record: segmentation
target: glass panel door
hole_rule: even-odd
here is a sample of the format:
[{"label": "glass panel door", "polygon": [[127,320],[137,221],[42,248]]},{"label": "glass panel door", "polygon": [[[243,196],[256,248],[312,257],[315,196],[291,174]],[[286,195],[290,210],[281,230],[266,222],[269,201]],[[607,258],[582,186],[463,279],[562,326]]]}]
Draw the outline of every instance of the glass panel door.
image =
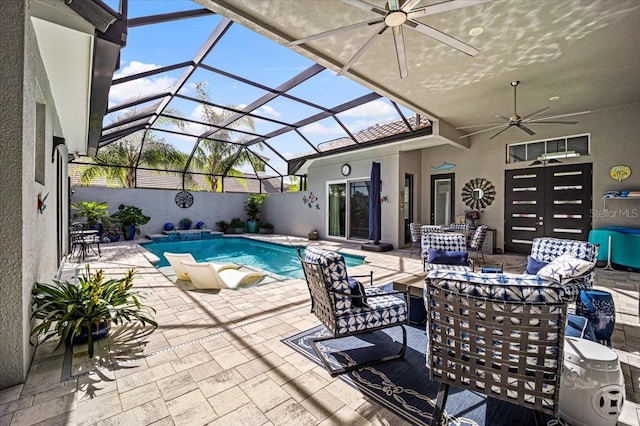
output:
[{"label": "glass panel door", "polygon": [[355,182],[349,182],[349,238],[368,239],[369,233],[369,190],[370,188],[369,181],[359,181]]},{"label": "glass panel door", "polygon": [[338,237],[346,237],[345,231],[346,229],[346,217],[345,213],[346,209],[346,183],[339,183],[335,184],[329,184],[329,206],[328,213],[329,211],[328,235]]},{"label": "glass panel door", "polygon": [[441,175],[431,175],[431,216],[432,224],[439,225],[448,225],[453,221],[454,203],[454,197],[453,197],[455,182],[454,174],[445,174]]},{"label": "glass panel door", "polygon": [[405,174],[404,197],[403,201],[404,223],[404,243],[411,243],[410,223],[414,221],[413,211],[414,211],[414,174]]}]

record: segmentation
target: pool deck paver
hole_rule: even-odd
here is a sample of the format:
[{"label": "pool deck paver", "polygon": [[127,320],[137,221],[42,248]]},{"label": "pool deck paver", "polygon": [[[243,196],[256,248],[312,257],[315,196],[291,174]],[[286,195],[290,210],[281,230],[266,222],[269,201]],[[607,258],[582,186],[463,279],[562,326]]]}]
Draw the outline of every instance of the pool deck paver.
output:
[{"label": "pool deck paver", "polygon": [[[196,291],[186,282],[177,282],[151,265],[155,257],[132,241],[103,245],[103,256],[86,259],[92,270],[103,269],[109,276],[119,276],[133,266],[137,272],[135,286],[148,294],[145,303],[155,308],[158,328],[114,327],[107,338],[98,342],[94,359],[87,358],[87,345],[76,345],[70,353],[63,346],[54,351],[57,342],[49,341],[38,346],[26,383],[0,390],[0,425],[196,425],[200,424],[221,425],[406,425],[402,419],[337,378],[333,378],[321,367],[281,343],[282,339],[320,323],[310,311],[308,291],[304,280],[267,279],[265,284],[235,291]],[[613,293],[617,311],[613,347],[620,359],[626,383],[627,398],[618,425],[640,425],[640,343],[639,298],[640,274],[626,271],[605,271],[598,268],[596,286]],[[352,275],[374,270],[374,284],[387,283],[402,276],[423,270],[419,255],[409,257],[410,247],[385,253],[361,252],[357,244],[319,241],[276,235],[251,235],[255,238],[291,245],[314,244],[349,253],[365,255],[370,263],[349,269]],[[487,255],[487,264],[505,263],[505,270],[517,272],[524,269],[526,257]],[[69,258],[61,270],[63,279],[72,279],[83,272],[84,266]]]}]

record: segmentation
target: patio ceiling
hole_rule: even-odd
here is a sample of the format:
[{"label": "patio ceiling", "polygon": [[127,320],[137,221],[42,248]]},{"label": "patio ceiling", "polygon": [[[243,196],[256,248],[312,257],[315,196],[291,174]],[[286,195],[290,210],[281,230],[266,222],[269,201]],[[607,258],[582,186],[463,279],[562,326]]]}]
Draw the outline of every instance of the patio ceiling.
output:
[{"label": "patio ceiling", "polygon": [[[400,79],[391,30],[374,39],[373,43],[348,69],[346,76],[403,105],[440,122],[440,128],[500,122],[492,113],[510,116],[513,109],[513,93],[509,82],[521,80],[518,92],[518,111],[523,115],[551,106],[543,115],[555,115],[607,109],[640,102],[640,3],[634,0],[497,0],[479,4],[468,1],[463,8],[421,17],[417,20],[480,50],[472,57],[424,35],[405,27],[404,36],[408,76]],[[379,13],[361,7],[363,2],[343,0],[301,1],[214,0],[195,0],[200,4],[283,44],[337,28],[382,17]],[[339,71],[380,27],[367,25],[316,39],[291,48],[330,69]],[[502,134],[499,140],[507,141],[527,136],[516,128]],[[369,4],[384,9],[388,0],[367,0]],[[430,0],[417,1],[414,9],[441,2]],[[482,27],[483,32],[475,37],[468,34],[473,27]]]},{"label": "patio ceiling", "polygon": [[[387,144],[396,145],[399,140],[413,140],[414,148],[444,143],[433,138],[430,120],[406,107],[331,71],[297,53],[243,27],[228,18],[188,1],[165,4],[149,15],[148,6],[142,15],[141,3],[105,1],[127,18],[127,44],[121,51],[122,68],[115,73],[111,86],[109,104],[103,121],[98,152],[134,133],[152,131],[187,155],[186,165],[176,172],[197,173],[193,159],[199,146],[205,139],[230,144],[236,147],[236,159],[245,152],[262,162],[264,170],[245,164],[241,170],[248,176],[268,178],[303,172],[308,161],[321,156]],[[146,55],[143,62],[127,52],[130,46],[142,46],[149,52],[159,52],[157,57]],[[225,116],[215,123],[202,117],[202,104],[213,108]],[[251,57],[259,55],[259,50],[268,48],[273,56],[259,63]],[[195,29],[188,34],[181,33],[176,24],[187,21]],[[209,95],[206,99],[193,88],[204,82]],[[290,69],[271,72],[282,64]],[[225,176],[232,169],[230,164],[220,175]],[[159,27],[163,28],[161,37],[156,34]]]}]

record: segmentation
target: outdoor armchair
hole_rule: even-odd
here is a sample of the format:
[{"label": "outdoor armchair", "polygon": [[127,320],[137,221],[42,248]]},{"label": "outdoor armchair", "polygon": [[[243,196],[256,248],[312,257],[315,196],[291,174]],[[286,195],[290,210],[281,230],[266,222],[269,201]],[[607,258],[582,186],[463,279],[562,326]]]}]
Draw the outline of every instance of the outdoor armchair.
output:
[{"label": "outdoor armchair", "polygon": [[426,281],[425,302],[427,309],[427,331],[428,337],[427,364],[432,380],[441,381],[432,423],[439,424],[444,411],[450,385],[463,388],[534,410],[537,424],[544,424],[543,413],[557,417],[567,306],[567,297],[564,286],[542,277],[531,275],[460,273],[456,275],[443,271],[435,271],[428,274]]},{"label": "outdoor armchair", "polygon": [[456,233],[428,233],[422,235],[422,247],[423,271],[440,270],[463,271],[473,271],[473,263],[467,250],[466,239],[465,235]]},{"label": "outdoor armchair", "polygon": [[[315,353],[332,376],[344,373],[370,365],[403,357],[407,346],[407,336],[404,325],[408,323],[408,293],[404,291],[384,291],[377,287],[365,286],[354,280],[349,279],[343,256],[338,253],[312,246],[305,249],[303,256],[299,248],[298,252],[311,298],[311,310],[328,330],[331,335],[312,339],[310,343]],[[357,364],[353,363],[344,367],[332,368],[323,352],[318,347],[319,342],[395,327],[400,326],[402,330],[402,346],[398,353]]]}]

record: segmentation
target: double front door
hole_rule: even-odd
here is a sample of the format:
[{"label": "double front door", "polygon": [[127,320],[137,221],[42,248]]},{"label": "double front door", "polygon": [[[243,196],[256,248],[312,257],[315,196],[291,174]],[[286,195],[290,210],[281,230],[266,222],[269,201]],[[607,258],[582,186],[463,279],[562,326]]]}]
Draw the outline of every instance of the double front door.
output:
[{"label": "double front door", "polygon": [[532,239],[543,236],[567,239],[587,240],[591,228],[592,188],[592,163],[532,168],[505,171],[505,252],[530,254]]}]

